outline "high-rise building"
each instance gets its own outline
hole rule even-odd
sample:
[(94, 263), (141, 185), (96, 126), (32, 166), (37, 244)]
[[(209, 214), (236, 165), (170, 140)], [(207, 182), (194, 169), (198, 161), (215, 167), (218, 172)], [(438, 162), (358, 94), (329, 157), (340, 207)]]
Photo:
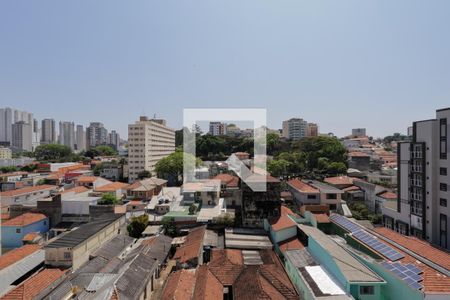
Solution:
[(38, 121), (35, 119), (33, 119), (32, 137), (32, 150), (34, 151), (40, 144), (40, 131), (38, 125)]
[(153, 173), (155, 165), (159, 160), (167, 156), (175, 151), (175, 131), (167, 126), (164, 120), (149, 119), (146, 117), (141, 116), (139, 120), (128, 126), (128, 153), (129, 157), (128, 161), (129, 167), (129, 178), (130, 182), (135, 181), (138, 177), (139, 173), (145, 170)]
[(307, 136), (310, 137), (315, 137), (319, 135), (319, 131), (318, 126), (316, 123), (308, 123), (307, 128)]
[(227, 124), (220, 122), (210, 122), (209, 125), (209, 134), (210, 134), (215, 136), (224, 135), (227, 133)]
[(28, 123), (24, 121), (20, 121), (15, 123), (12, 125), (12, 147), (18, 150), (23, 151), (32, 151), (32, 124)]
[(12, 108), (0, 108), (0, 142), (4, 142), (12, 144), (12, 127), (15, 123), (24, 121), (24, 123), (29, 124), (33, 127), (33, 114), (24, 111), (20, 111)]
[(114, 130), (112, 130), (110, 134), (109, 132), (108, 139), (108, 144), (111, 145), (117, 150), (119, 149), (120, 141), (120, 137), (118, 133)]
[(75, 133), (74, 122), (68, 122), (60, 121), (59, 126), (59, 143), (63, 145), (65, 145), (71, 148), (72, 150), (75, 149)]
[(56, 135), (55, 120), (53, 119), (43, 119), (41, 123), (41, 143), (44, 144), (51, 144), (56, 143)]
[(437, 110), (436, 119), (413, 122), (412, 142), (399, 142), (398, 147), (398, 198), (395, 205), (383, 205), (383, 225), (406, 235), (412, 235), (424, 239), (441, 247), (450, 250), (450, 166), (450, 108)]
[(99, 145), (106, 145), (107, 143), (108, 133), (103, 124), (99, 122), (91, 122), (89, 126), (89, 127), (86, 128), (86, 147), (87, 149), (95, 147)]
[(77, 151), (82, 151), (86, 150), (86, 134), (82, 125), (77, 125), (76, 128), (76, 147), (75, 147)]
[(288, 139), (297, 140), (303, 138), (307, 136), (307, 131), (308, 125), (307, 121), (304, 120), (300, 118), (292, 118), (290, 119), (282, 122), (282, 135), (283, 137)]
[(352, 129), (352, 136), (357, 137), (365, 137), (366, 135), (366, 128), (354, 128), (356, 129)]

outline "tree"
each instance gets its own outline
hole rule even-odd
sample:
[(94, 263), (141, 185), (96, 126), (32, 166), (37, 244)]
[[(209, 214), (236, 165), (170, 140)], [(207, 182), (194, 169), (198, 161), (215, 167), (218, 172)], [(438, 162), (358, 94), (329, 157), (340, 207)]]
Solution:
[(164, 232), (167, 235), (173, 237), (177, 236), (179, 233), (179, 232), (176, 226), (175, 221), (173, 217), (164, 217), (161, 222)]
[(148, 224), (148, 215), (144, 214), (137, 217), (133, 217), (130, 223), (127, 227), (128, 232), (130, 236), (136, 238), (140, 238), (142, 234), (143, 230), (144, 231)]
[(115, 195), (111, 193), (105, 193), (104, 195), (103, 193), (101, 200), (99, 201), (98, 202), (99, 205), (114, 205), (119, 203), (119, 201)]
[(23, 166), (21, 169), (21, 171), (28, 172), (34, 172), (37, 168), (37, 164), (28, 164), (30, 165)]
[(42, 161), (57, 161), (62, 158), (70, 156), (72, 152), (71, 148), (65, 145), (53, 144), (43, 144), (45, 145), (40, 145), (36, 147), (35, 152), (34, 154), (37, 160)]
[(1, 167), (0, 169), (1, 173), (8, 173), (15, 172), (19, 170), (17, 167), (13, 166), (4, 166), (6, 167)]
[(197, 206), (196, 205), (192, 203), (189, 207), (189, 214), (191, 215), (195, 214), (196, 210), (197, 210)]
[(118, 154), (117, 151), (110, 146), (106, 145), (100, 145), (89, 149), (84, 153), (86, 157), (94, 158), (98, 156), (114, 156)]
[[(155, 170), (159, 178), (163, 178), (168, 180), (172, 178), (178, 183), (182, 182), (183, 167), (183, 163), (184, 153), (180, 151), (175, 151), (177, 152), (172, 153), (168, 156), (158, 161), (155, 166)], [(187, 154), (186, 158), (188, 164), (192, 164), (192, 168), (193, 167), (201, 165), (202, 161), (194, 157), (193, 155)]]
[(347, 166), (344, 163), (340, 162), (333, 162), (328, 165), (327, 173), (333, 175), (346, 174), (347, 170)]
[(151, 172), (147, 170), (144, 170), (138, 173), (138, 179), (142, 180), (143, 179), (147, 178), (151, 178)]
[(225, 213), (218, 217), (214, 220), (217, 225), (221, 225), (223, 226), (230, 227), (235, 225), (235, 218), (229, 213)]
[(267, 168), (270, 174), (274, 176), (281, 176), (286, 174), (289, 172), (287, 172), (289, 168), (290, 162), (284, 159), (277, 159), (275, 160), (270, 160), (267, 164)]

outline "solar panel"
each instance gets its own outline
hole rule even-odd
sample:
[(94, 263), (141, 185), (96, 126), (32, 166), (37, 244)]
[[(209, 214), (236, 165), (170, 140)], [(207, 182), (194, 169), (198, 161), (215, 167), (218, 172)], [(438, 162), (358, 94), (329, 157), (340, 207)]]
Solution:
[(406, 264), (402, 264), (398, 262), (390, 263), (386, 261), (380, 264), (386, 269), (390, 271), (397, 277), (402, 280), (410, 287), (416, 289), (420, 289), (424, 287), (420, 282), (424, 279), (417, 273), (423, 271), (419, 270), (421, 269), (410, 263)]
[(334, 214), (333, 213), (330, 217), (331, 220), (347, 230), (348, 231), (352, 233), (362, 229), (361, 228), (359, 225), (358, 225), (352, 222), (345, 217), (340, 215)]
[[(391, 247), (381, 242), (374, 236), (368, 233), (363, 230), (355, 231), (352, 235), (362, 243), (368, 246), (384, 256), (385, 257), (392, 261), (395, 261), (404, 257), (403, 255)], [(406, 270), (406, 268), (403, 269)]]

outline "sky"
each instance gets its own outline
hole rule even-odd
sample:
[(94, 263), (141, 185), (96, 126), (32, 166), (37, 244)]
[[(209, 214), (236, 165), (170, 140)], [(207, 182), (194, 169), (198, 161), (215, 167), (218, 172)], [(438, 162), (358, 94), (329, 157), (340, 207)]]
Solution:
[(267, 108), (268, 128), (280, 128), (283, 120), (297, 116), (318, 124), (322, 133), (332, 132), (339, 136), (347, 135), (355, 127), (366, 127), (369, 135), (378, 137), (397, 132), (405, 132), (411, 122), (435, 117), (435, 109), (450, 107), (450, 1), (379, 0), (375, 1), (227, 0), (217, 1), (147, 0), (119, 1), (113, 0), (41, 1), (3, 0), (0, 4), (0, 107), (8, 106), (33, 112), (38, 120), (48, 117), (85, 125), (92, 121), (102, 121), (108, 129), (116, 129), (124, 138), (127, 134), (127, 126), (143, 114), (167, 119), (169, 125), (177, 129), (182, 127), (183, 108)]

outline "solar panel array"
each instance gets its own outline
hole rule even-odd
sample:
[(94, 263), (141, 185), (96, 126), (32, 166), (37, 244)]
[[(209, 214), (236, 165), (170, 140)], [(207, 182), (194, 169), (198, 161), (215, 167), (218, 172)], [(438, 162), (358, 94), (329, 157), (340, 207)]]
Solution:
[(362, 227), (349, 220), (345, 217), (337, 214), (333, 214), (330, 218), (331, 220), (347, 230), (353, 234), (351, 235), (365, 245), (381, 254), (385, 257), (392, 261), (399, 260), (405, 256), (393, 248), (379, 241), (376, 237), (371, 234), (367, 233)]
[(422, 283), (423, 277), (421, 276), (422, 270), (413, 264), (410, 263), (402, 265), (402, 264), (398, 262), (392, 263), (387, 262), (383, 262), (382, 265), (384, 267), (406, 283), (409, 287), (416, 289), (422, 289), (423, 287)]

